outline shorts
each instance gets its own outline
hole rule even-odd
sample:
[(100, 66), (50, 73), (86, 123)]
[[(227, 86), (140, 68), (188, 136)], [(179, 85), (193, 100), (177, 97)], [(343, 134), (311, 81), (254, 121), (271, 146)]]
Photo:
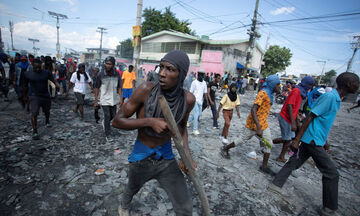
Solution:
[[(249, 129), (245, 127), (244, 126), (243, 132), (241, 138), (240, 138), (234, 143), (239, 144), (244, 144), (249, 140), (256, 135), (256, 131)], [(273, 145), (271, 134), (271, 132), (269, 128), (265, 128), (267, 129), (263, 130), (263, 138), (265, 138), (268, 142), (271, 147), (264, 145), (263, 150), (266, 153), (270, 153)]]
[(280, 125), (281, 133), (282, 140), (287, 141), (293, 140), (291, 139), (295, 137), (295, 132), (291, 130), (291, 124), (286, 121), (281, 115), (278, 115), (279, 125)]
[(74, 93), (76, 100), (76, 104), (79, 105), (84, 105), (84, 102), (85, 94), (80, 93), (78, 92), (74, 92)]
[(43, 112), (46, 113), (50, 112), (51, 104), (51, 100), (52, 99), (48, 98), (30, 97), (30, 101), (29, 99), (30, 105), (30, 111), (33, 117), (39, 115), (40, 107), (41, 107)]
[(133, 92), (133, 91), (132, 87), (131, 89), (122, 89), (122, 97), (125, 98), (130, 98)]

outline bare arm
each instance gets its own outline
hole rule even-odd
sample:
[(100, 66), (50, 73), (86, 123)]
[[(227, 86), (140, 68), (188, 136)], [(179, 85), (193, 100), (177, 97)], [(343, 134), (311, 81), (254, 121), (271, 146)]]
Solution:
[(238, 105), (234, 108), (236, 108), (237, 114), (240, 119), (240, 116), (239, 105)]
[(97, 107), (98, 106), (98, 102), (99, 88), (94, 88), (94, 107)]
[(299, 131), (296, 137), (293, 141), (291, 145), (294, 149), (298, 149), (300, 141), (303, 135), (314, 118), (316, 118), (316, 115), (312, 113), (310, 113), (306, 118), (303, 123), (299, 130)]
[(258, 120), (257, 113), (257, 111), (259, 107), (259, 105), (255, 104), (254, 104), (251, 110), (251, 112), (254, 122), (256, 125), (257, 129), (256, 134), (261, 137), (262, 137), (262, 130)]
[(292, 104), (288, 104), (287, 107), (286, 106), (288, 112), (291, 123), (291, 125), (292, 131), (296, 131), (297, 130), (296, 123), (296, 122), (293, 115), (293, 106)]
[(208, 100), (211, 106), (215, 105), (214, 104), (214, 103), (211, 98), (210, 95), (210, 89), (208, 86), (207, 90), (207, 94)]
[(137, 119), (130, 118), (135, 112), (139, 111), (142, 106), (144, 106), (145, 99), (144, 95), (148, 94), (152, 86), (146, 82), (142, 84), (137, 88), (136, 88), (131, 98), (125, 103), (124, 103), (112, 122), (113, 127), (122, 129), (127, 130), (132, 130), (147, 127), (151, 127), (154, 131), (158, 133), (162, 133), (168, 130), (168, 126), (164, 119), (160, 118), (135, 118)]

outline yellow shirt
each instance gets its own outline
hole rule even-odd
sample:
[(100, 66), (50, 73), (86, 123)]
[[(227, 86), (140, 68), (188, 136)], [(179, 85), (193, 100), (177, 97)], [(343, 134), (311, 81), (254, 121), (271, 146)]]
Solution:
[(223, 109), (227, 110), (231, 110), (237, 106), (240, 105), (240, 101), (238, 96), (237, 94), (237, 98), (236, 101), (232, 102), (228, 96), (228, 94), (225, 94), (221, 100), (220, 103), (222, 105)]
[[(265, 91), (261, 90), (257, 95), (254, 104), (260, 105), (256, 113), (258, 118), (258, 120), (262, 130), (265, 130), (268, 126), (267, 119), (270, 113), (271, 106), (271, 102), (270, 99)], [(248, 116), (246, 123), (246, 127), (252, 130), (257, 130), (257, 128), (252, 116), (251, 111), (250, 114)]]
[(126, 89), (131, 89), (133, 88), (133, 84), (132, 84), (133, 82), (136, 78), (135, 73), (134, 71), (130, 72), (126, 70), (126, 71), (123, 72), (122, 76), (123, 84), (123, 88)]

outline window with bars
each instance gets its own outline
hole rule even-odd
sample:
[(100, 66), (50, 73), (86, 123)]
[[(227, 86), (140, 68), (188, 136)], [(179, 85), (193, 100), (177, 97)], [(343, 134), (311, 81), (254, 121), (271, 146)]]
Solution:
[(167, 53), (175, 49), (178, 49), (183, 51), (189, 54), (194, 54), (196, 49), (196, 43), (190, 42), (166, 42), (164, 43), (158, 42), (154, 43), (143, 43), (142, 46), (142, 52), (164, 53)]

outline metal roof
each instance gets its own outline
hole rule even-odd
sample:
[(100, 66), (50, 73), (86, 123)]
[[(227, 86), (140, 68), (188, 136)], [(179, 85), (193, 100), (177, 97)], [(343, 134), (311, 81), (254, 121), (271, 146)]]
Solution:
[[(142, 39), (143, 42), (150, 39), (155, 38), (162, 35), (166, 34), (170, 35), (184, 38), (200, 42), (205, 44), (216, 45), (232, 45), (236, 44), (245, 43), (249, 41), (248, 39), (234, 40), (216, 40), (201, 38), (197, 36), (193, 36), (188, 34), (172, 30), (164, 30), (162, 31), (161, 31), (145, 37), (143, 38)], [(265, 51), (260, 47), (258, 43), (256, 43), (256, 46), (262, 54)]]

